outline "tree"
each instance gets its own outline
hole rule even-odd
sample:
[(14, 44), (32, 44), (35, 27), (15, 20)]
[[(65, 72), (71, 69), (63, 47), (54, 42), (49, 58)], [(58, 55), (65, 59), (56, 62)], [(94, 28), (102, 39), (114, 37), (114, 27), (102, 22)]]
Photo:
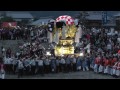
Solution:
[(35, 17), (33, 21), (39, 20), (40, 19)]
[(25, 25), (29, 23), (29, 20), (24, 19), (20, 21), (19, 24), (20, 25)]
[(6, 16), (0, 19), (1, 24), (3, 22), (14, 22), (14, 19), (12, 17), (8, 17)]
[(86, 11), (80, 11), (80, 12), (77, 17), (76, 15), (76, 18), (78, 18), (80, 22), (80, 24), (85, 26), (86, 25), (86, 21), (87, 21), (86, 17), (89, 16), (88, 12)]

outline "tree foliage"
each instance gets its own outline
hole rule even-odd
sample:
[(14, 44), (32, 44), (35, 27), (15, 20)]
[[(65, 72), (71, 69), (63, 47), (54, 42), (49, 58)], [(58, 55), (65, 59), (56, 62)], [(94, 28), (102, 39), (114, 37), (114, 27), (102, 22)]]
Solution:
[(88, 17), (89, 15), (87, 11), (80, 11), (80, 12), (76, 18), (78, 18), (81, 24), (84, 25), (85, 25), (87, 20), (86, 19), (87, 15)]
[(12, 17), (8, 17), (6, 16), (2, 18), (1, 17), (0, 22), (14, 22), (14, 19)]

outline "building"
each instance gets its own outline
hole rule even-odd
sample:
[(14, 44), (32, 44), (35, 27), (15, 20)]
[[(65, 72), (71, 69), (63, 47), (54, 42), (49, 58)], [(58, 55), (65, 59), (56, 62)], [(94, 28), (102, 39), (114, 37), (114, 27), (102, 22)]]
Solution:
[(20, 12), (16, 11), (12, 12), (11, 11), (7, 11), (6, 14), (6, 16), (11, 17), (16, 21), (29, 20), (30, 21), (34, 19), (34, 17), (30, 14), (32, 13), (26, 12)]
[(54, 19), (47, 17), (41, 17), (40, 19), (35, 21), (29, 24), (31, 25), (40, 26), (38, 25), (48, 24), (49, 21)]
[[(86, 18), (86, 27), (99, 27), (103, 26), (103, 22), (102, 13), (89, 13), (89, 14)], [(110, 20), (110, 18), (111, 17), (107, 16), (107, 20), (108, 24)]]
[(116, 25), (117, 29), (120, 29), (120, 13), (118, 13), (114, 15)]

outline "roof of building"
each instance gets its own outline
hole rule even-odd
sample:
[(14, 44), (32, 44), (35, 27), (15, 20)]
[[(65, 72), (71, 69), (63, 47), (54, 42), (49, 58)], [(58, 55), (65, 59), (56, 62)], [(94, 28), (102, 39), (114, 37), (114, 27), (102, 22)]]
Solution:
[(51, 20), (53, 19), (51, 18), (43, 18), (45, 19), (40, 19), (35, 21), (30, 24), (31, 25), (41, 25), (42, 22), (47, 23)]
[[(92, 14), (88, 16), (87, 15), (86, 19), (91, 20), (102, 20), (102, 15), (100, 14)], [(110, 17), (107, 16), (107, 19), (110, 20)]]
[(120, 13), (118, 13), (113, 16), (116, 17), (120, 16)]
[(28, 12), (6, 12), (6, 16), (9, 16), (16, 19), (21, 18), (31, 18), (32, 20), (33, 16)]

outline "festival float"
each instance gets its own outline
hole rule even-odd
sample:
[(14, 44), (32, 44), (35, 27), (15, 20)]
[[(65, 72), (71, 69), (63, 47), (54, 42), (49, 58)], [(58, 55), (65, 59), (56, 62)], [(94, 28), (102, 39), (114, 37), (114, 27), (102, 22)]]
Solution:
[[(51, 26), (52, 28), (49, 29), (50, 33), (49, 31), (48, 37), (50, 38), (49, 41), (50, 43), (55, 42), (56, 44), (54, 48), (54, 50), (55, 56), (59, 56), (70, 55), (74, 55), (74, 52), (75, 46), (72, 44), (77, 43), (75, 44), (79, 43), (79, 40), (81, 36), (82, 32), (82, 30), (80, 26), (79, 27), (77, 22), (77, 25), (75, 21), (71, 16), (65, 15), (61, 16), (59, 16), (50, 26), (49, 24), (49, 28)], [(52, 29), (53, 28), (53, 31)]]

